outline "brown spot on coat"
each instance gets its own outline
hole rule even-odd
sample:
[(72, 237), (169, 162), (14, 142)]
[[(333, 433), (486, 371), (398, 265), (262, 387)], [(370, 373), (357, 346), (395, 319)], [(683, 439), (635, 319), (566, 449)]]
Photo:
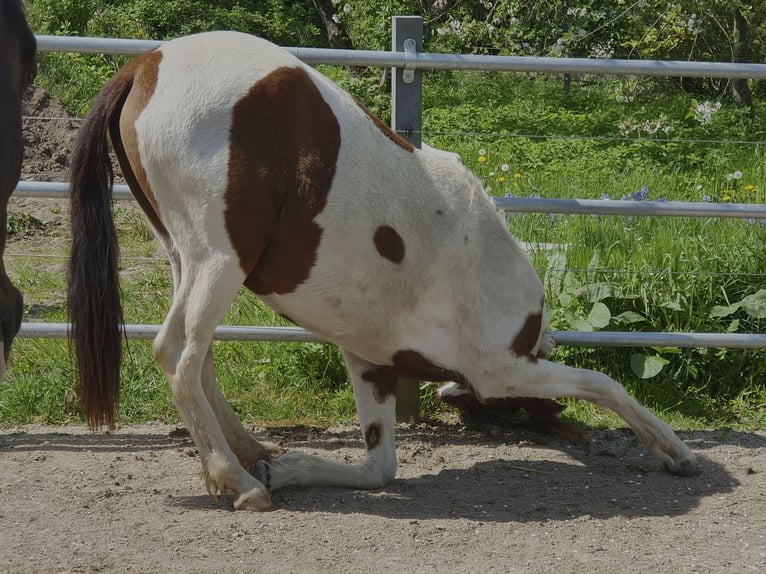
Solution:
[(162, 59), (162, 51), (154, 50), (132, 60), (119, 72), (113, 81), (125, 83), (132, 80), (132, 86), (126, 97), (119, 117), (110, 126), (110, 135), (117, 159), (129, 188), (152, 225), (159, 234), (168, 235), (161, 220), (157, 203), (150, 186), (139, 152), (137, 131), (135, 125), (136, 121), (152, 97), (156, 88), (159, 66)]
[(364, 432), (364, 439), (366, 448), (368, 451), (373, 449), (379, 444), (381, 437), (381, 429), (379, 424), (373, 423), (367, 427)]
[(306, 71), (299, 67), (283, 67), (275, 70), (257, 82), (233, 108), (226, 199), (225, 223), (231, 242), (239, 257), (241, 267), (247, 275), (245, 285), (258, 295), (291, 293), (308, 278), (315, 262), (322, 231), (313, 219), (324, 209), (336, 170), (336, 163), (341, 143), (340, 130), (337, 119)]
[(404, 241), (396, 230), (386, 224), (377, 228), (373, 239), (378, 253), (383, 257), (395, 263), (400, 263), (404, 259), (405, 251)]
[(354, 97), (354, 99), (358, 105), (367, 115), (381, 132), (392, 141), (399, 146), (409, 152), (413, 152), (415, 148), (412, 144), (400, 136), (395, 132), (367, 108), (358, 98)]
[(532, 352), (539, 340), (542, 327), (542, 312), (529, 314), (524, 324), (514, 339), (511, 345), (511, 349), (517, 356), (521, 357), (526, 356), (530, 361), (535, 362), (539, 359)]
[(374, 395), (377, 402), (382, 404), (390, 396), (395, 396), (398, 379), (394, 374), (384, 371), (378, 368), (373, 368), (362, 373), (362, 379), (374, 385)]

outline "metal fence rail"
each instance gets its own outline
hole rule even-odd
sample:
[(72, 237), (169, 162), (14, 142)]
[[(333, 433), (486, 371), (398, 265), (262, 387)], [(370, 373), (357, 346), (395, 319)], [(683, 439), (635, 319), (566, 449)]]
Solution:
[[(612, 200), (552, 199), (536, 198), (498, 197), (492, 199), (499, 210), (519, 213), (524, 212), (568, 214), (642, 216), (689, 217), (760, 219), (766, 220), (766, 204), (721, 204), (693, 202), (679, 202), (671, 201), (663, 202)], [(68, 183), (25, 181), (18, 184), (14, 193), (17, 197), (66, 199), (68, 192)], [(131, 200), (133, 197), (128, 186), (123, 184), (115, 184), (112, 197), (116, 200)]]
[[(766, 79), (766, 64), (612, 59), (568, 58), (444, 54), (410, 51), (389, 51), (343, 50), (316, 48), (288, 47), (285, 48), (307, 64), (323, 64), (361, 66), (392, 67), (410, 70), (423, 70), (427, 69), (554, 73), (583, 73), (605, 75), (629, 75), (740, 78)], [(62, 52), (99, 53), (134, 55), (142, 53), (161, 45), (163, 41), (37, 35), (39, 51)]]
[[(682, 333), (634, 332), (611, 331), (587, 332), (553, 331), (552, 335), (557, 345), (574, 346), (644, 347), (667, 347), (690, 348), (712, 347), (719, 348), (766, 348), (766, 335), (752, 334)], [(324, 342), (321, 338), (303, 329), (296, 327), (271, 327), (219, 326), (215, 332), (215, 339), (222, 341), (317, 342)], [(24, 338), (66, 339), (68, 334), (69, 323), (23, 323), (18, 336)], [(129, 340), (153, 340), (159, 332), (160, 326), (151, 324), (131, 324), (125, 326), (125, 335)]]

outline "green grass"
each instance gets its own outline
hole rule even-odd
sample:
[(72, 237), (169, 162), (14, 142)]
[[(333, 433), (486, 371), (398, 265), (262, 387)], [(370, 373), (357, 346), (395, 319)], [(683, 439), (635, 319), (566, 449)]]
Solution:
[[(507, 75), (443, 73), (426, 76), (425, 140), (434, 145), (462, 153), (464, 162), (481, 176), (493, 194), (596, 199), (606, 194), (617, 200), (647, 186), (650, 200), (666, 200), (766, 203), (766, 161), (763, 144), (667, 142), (655, 134), (624, 142), (618, 124), (629, 119), (638, 123), (658, 118), (673, 128), (667, 137), (685, 140), (763, 141), (765, 134), (761, 104), (749, 114), (724, 105), (710, 125), (701, 126), (688, 112), (694, 104), (692, 96), (643, 84), (631, 103), (615, 102), (616, 80), (575, 82), (567, 94), (558, 82)], [(757, 294), (766, 285), (766, 225), (759, 222), (682, 218), (640, 218), (519, 214), (508, 217), (511, 230), (520, 240), (561, 245), (563, 249), (533, 251), (531, 258), (544, 282), (553, 328), (657, 331), (764, 332), (766, 317), (758, 306), (723, 309)], [(560, 348), (553, 357), (570, 365), (598, 369), (621, 381), (637, 398), (679, 428), (766, 428), (766, 352), (753, 350), (696, 349)], [(354, 420), (353, 398), (338, 349), (327, 344), (215, 343), (219, 384), (239, 415), (248, 422), (329, 424)], [(74, 375), (66, 341), (18, 340), (14, 347), (12, 369), (0, 388), (0, 424), (42, 421), (62, 423), (82, 421), (73, 387)], [(121, 204), (117, 210), (123, 257), (123, 292), (126, 320), (131, 323), (160, 323), (168, 309), (172, 289), (169, 266), (137, 210)], [(8, 261), (9, 272), (27, 297), (28, 320), (65, 321), (64, 242), (14, 239), (8, 250), (47, 256), (30, 258), (16, 257)], [(120, 421), (177, 420), (167, 384), (153, 360), (148, 342), (132, 342), (125, 352)], [(285, 325), (284, 321), (243, 291), (223, 322), (238, 325)], [(586, 426), (614, 426), (624, 424), (615, 416), (580, 401), (568, 401), (567, 417)], [(424, 416), (438, 417), (445, 409), (429, 386), (422, 390)], [(740, 170), (742, 179), (727, 177)]]

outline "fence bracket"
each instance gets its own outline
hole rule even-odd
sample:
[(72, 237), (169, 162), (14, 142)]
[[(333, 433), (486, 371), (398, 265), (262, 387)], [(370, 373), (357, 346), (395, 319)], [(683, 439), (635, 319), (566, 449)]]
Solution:
[(417, 44), (416, 40), (412, 38), (409, 38), (404, 40), (403, 44), (405, 56), (405, 63), (402, 75), (402, 81), (405, 83), (410, 84), (415, 81), (415, 75), (417, 56)]

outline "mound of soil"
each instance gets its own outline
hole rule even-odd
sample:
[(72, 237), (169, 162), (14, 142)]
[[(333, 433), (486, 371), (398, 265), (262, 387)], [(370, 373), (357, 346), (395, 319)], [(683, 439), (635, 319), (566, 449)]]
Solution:
[(73, 141), (79, 127), (80, 121), (72, 117), (60, 101), (39, 86), (35, 86), (25, 94), (22, 107), (24, 144), (25, 148), (21, 179), (28, 181), (66, 181), (68, 177), (69, 157)]

